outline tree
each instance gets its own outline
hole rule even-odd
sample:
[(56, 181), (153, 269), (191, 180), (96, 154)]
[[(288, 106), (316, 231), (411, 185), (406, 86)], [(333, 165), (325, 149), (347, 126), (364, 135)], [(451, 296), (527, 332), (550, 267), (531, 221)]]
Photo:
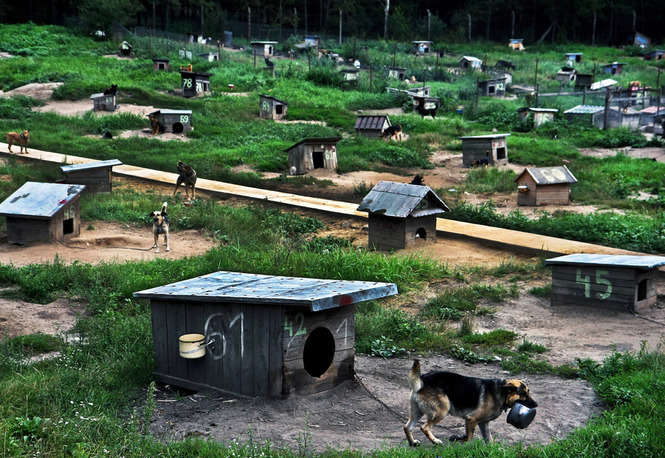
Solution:
[(127, 24), (135, 17), (137, 13), (143, 10), (143, 6), (138, 2), (131, 0), (106, 0), (102, 1), (96, 0), (82, 0), (78, 6), (79, 14), (84, 23), (90, 30), (99, 29), (109, 32), (113, 24), (117, 23), (122, 24)]
[(390, 0), (386, 0), (382, 2), (384, 7), (384, 31), (383, 35), (385, 41), (388, 39), (388, 24), (390, 5)]

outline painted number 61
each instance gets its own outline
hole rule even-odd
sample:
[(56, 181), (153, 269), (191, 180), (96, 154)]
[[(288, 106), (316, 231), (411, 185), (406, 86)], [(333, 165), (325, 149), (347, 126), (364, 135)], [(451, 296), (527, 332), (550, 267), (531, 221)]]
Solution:
[[(611, 296), (613, 289), (610, 279), (602, 278), (610, 273), (606, 270), (597, 270), (595, 273), (595, 284), (600, 285), (605, 285), (606, 289), (605, 292), (599, 292), (595, 294), (598, 299), (605, 300)], [(578, 268), (576, 274), (576, 283), (584, 285), (585, 298), (591, 298), (591, 281), (589, 275), (582, 275), (581, 269)]]

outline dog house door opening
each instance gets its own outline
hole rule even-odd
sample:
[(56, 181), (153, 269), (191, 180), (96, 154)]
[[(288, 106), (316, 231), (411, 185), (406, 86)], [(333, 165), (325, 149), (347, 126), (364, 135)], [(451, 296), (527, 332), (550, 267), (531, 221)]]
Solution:
[(323, 168), (324, 166), (324, 153), (321, 151), (315, 151), (312, 153), (313, 163), (313, 167), (316, 168)]
[(303, 358), (304, 368), (308, 374), (314, 377), (319, 377), (325, 373), (331, 365), (333, 361), (335, 350), (335, 341), (331, 332), (327, 328), (319, 327), (312, 331), (305, 341), (303, 353)]
[(496, 151), (497, 156), (497, 160), (505, 159), (506, 157), (506, 148), (504, 147), (498, 147)]
[(416, 238), (423, 240), (426, 240), (427, 238), (427, 233), (425, 229), (421, 227), (422, 228), (417, 229), (416, 234)]
[(173, 133), (178, 133), (178, 134), (183, 132), (184, 128), (183, 124), (179, 122), (177, 122), (172, 125), (172, 129)]
[(639, 282), (638, 286), (637, 297), (637, 301), (641, 301), (647, 298), (648, 282), (647, 278)]
[(63, 234), (70, 234), (74, 232), (74, 222), (73, 218), (69, 218), (71, 219), (64, 219), (63, 222)]
[(495, 86), (490, 85), (489, 87), (488, 85), (488, 94), (494, 94), (495, 92)]
[(283, 114), (283, 106), (278, 104), (275, 107), (275, 111), (277, 115), (279, 115)]

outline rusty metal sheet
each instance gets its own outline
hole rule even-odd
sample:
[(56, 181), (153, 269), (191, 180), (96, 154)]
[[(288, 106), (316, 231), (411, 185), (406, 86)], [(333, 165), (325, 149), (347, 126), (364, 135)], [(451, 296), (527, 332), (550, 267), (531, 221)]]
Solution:
[[(357, 210), (381, 214), (386, 216), (406, 218), (410, 215), (415, 216), (424, 216), (428, 214), (439, 214), (449, 210), (446, 204), (427, 186), (416, 185), (386, 181), (380, 181), (364, 198)], [(422, 201), (427, 198), (434, 203), (434, 208), (430, 207), (419, 209), (418, 207)]]
[(312, 311), (317, 311), (341, 307), (363, 301), (377, 299), (397, 294), (396, 284), (390, 283), (334, 280), (293, 277), (276, 276), (220, 271), (214, 273), (179, 282), (134, 293), (134, 297), (143, 298), (201, 302), (219, 302), (284, 305), (307, 308)]
[(546, 260), (546, 265), (575, 265), (588, 266), (593, 265), (597, 266), (620, 267), (635, 268), (645, 270), (653, 269), (659, 266), (665, 265), (665, 256), (615, 255), (587, 254), (569, 254), (571, 255), (562, 256)]
[(85, 185), (31, 182), (27, 182), (23, 185), (0, 204), (0, 215), (11, 216), (20, 216), (36, 218), (50, 218), (77, 196), (85, 189)]
[(63, 173), (68, 173), (68, 172), (99, 168), (110, 167), (123, 164), (120, 160), (116, 159), (110, 159), (112, 160), (99, 161), (87, 163), (69, 165), (60, 167)]

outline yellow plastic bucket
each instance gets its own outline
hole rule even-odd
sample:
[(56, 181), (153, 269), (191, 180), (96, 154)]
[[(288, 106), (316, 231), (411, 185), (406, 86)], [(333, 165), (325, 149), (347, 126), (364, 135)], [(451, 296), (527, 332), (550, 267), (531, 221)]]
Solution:
[(206, 352), (205, 336), (201, 334), (186, 334), (179, 337), (179, 353), (182, 358), (189, 359), (195, 359), (204, 357)]

